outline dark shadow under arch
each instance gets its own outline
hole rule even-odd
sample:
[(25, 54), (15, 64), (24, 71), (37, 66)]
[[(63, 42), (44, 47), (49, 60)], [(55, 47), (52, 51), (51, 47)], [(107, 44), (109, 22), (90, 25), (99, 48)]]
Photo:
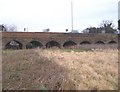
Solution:
[(114, 41), (109, 41), (108, 44), (116, 44), (118, 42)]
[(73, 41), (66, 41), (63, 45), (63, 47), (68, 48), (76, 47), (77, 44)]
[(106, 44), (102, 41), (97, 41), (96, 44)]
[(14, 40), (12, 40), (5, 45), (5, 49), (13, 49), (17, 50), (18, 49), (22, 49), (23, 45), (18, 41)]
[(55, 47), (60, 48), (60, 43), (59, 43), (56, 41), (48, 41), (50, 42), (46, 43), (46, 48), (50, 48)]
[(26, 49), (30, 49), (37, 48), (42, 48), (43, 47), (42, 43), (41, 43), (37, 41), (32, 41), (26, 45)]
[(83, 41), (80, 43), (81, 45), (86, 44), (92, 44), (88, 41)]

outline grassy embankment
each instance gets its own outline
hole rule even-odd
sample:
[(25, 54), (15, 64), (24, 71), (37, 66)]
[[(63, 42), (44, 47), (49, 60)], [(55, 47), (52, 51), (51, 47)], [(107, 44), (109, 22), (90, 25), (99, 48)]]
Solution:
[(17, 89), (26, 90), (32, 90), (30, 89), (37, 90), (65, 90), (72, 90), (70, 89), (77, 90), (93, 90), (91, 89), (103, 90), (118, 89), (118, 50), (110, 50), (92, 51), (76, 50), (78, 51), (72, 50), (68, 50), (62, 49), (64, 50), (60, 50), (54, 49), (56, 50), (49, 50), (36, 49), (32, 50), (17, 50), (13, 51), (9, 50), (6, 50), (2, 52), (3, 56), (2, 65), (3, 63), (3, 89), (14, 89), (19, 90)]

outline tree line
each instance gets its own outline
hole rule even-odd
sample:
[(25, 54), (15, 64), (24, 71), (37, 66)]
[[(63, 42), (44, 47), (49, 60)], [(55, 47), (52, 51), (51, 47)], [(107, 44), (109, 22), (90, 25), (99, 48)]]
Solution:
[(102, 22), (99, 27), (91, 27), (87, 28), (81, 32), (85, 33), (118, 33), (117, 29), (116, 28), (115, 29), (113, 24), (112, 21), (109, 21), (105, 20), (103, 21)]

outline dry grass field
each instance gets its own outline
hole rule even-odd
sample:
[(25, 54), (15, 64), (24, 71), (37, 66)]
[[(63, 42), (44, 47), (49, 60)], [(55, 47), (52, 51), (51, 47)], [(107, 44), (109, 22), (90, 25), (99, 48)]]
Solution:
[(4, 90), (55, 90), (117, 90), (118, 88), (118, 50), (109, 50), (111, 49), (105, 50), (99, 50), (95, 51), (87, 50), (89, 51), (75, 50), (69, 50), (49, 49), (33, 49), (31, 50), (5, 50), (2, 52), (3, 56), (2, 65), (3, 72), (2, 73), (2, 79), (3, 84), (2, 86)]

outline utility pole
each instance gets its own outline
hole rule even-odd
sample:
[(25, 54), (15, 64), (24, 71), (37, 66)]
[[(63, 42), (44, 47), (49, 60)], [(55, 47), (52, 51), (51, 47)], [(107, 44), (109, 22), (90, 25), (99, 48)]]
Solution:
[(119, 35), (120, 33), (120, 0), (118, 3), (118, 23)]
[(120, 33), (120, 0), (118, 3), (118, 25), (119, 35)]
[(71, 33), (73, 30), (73, 2), (71, 0)]

